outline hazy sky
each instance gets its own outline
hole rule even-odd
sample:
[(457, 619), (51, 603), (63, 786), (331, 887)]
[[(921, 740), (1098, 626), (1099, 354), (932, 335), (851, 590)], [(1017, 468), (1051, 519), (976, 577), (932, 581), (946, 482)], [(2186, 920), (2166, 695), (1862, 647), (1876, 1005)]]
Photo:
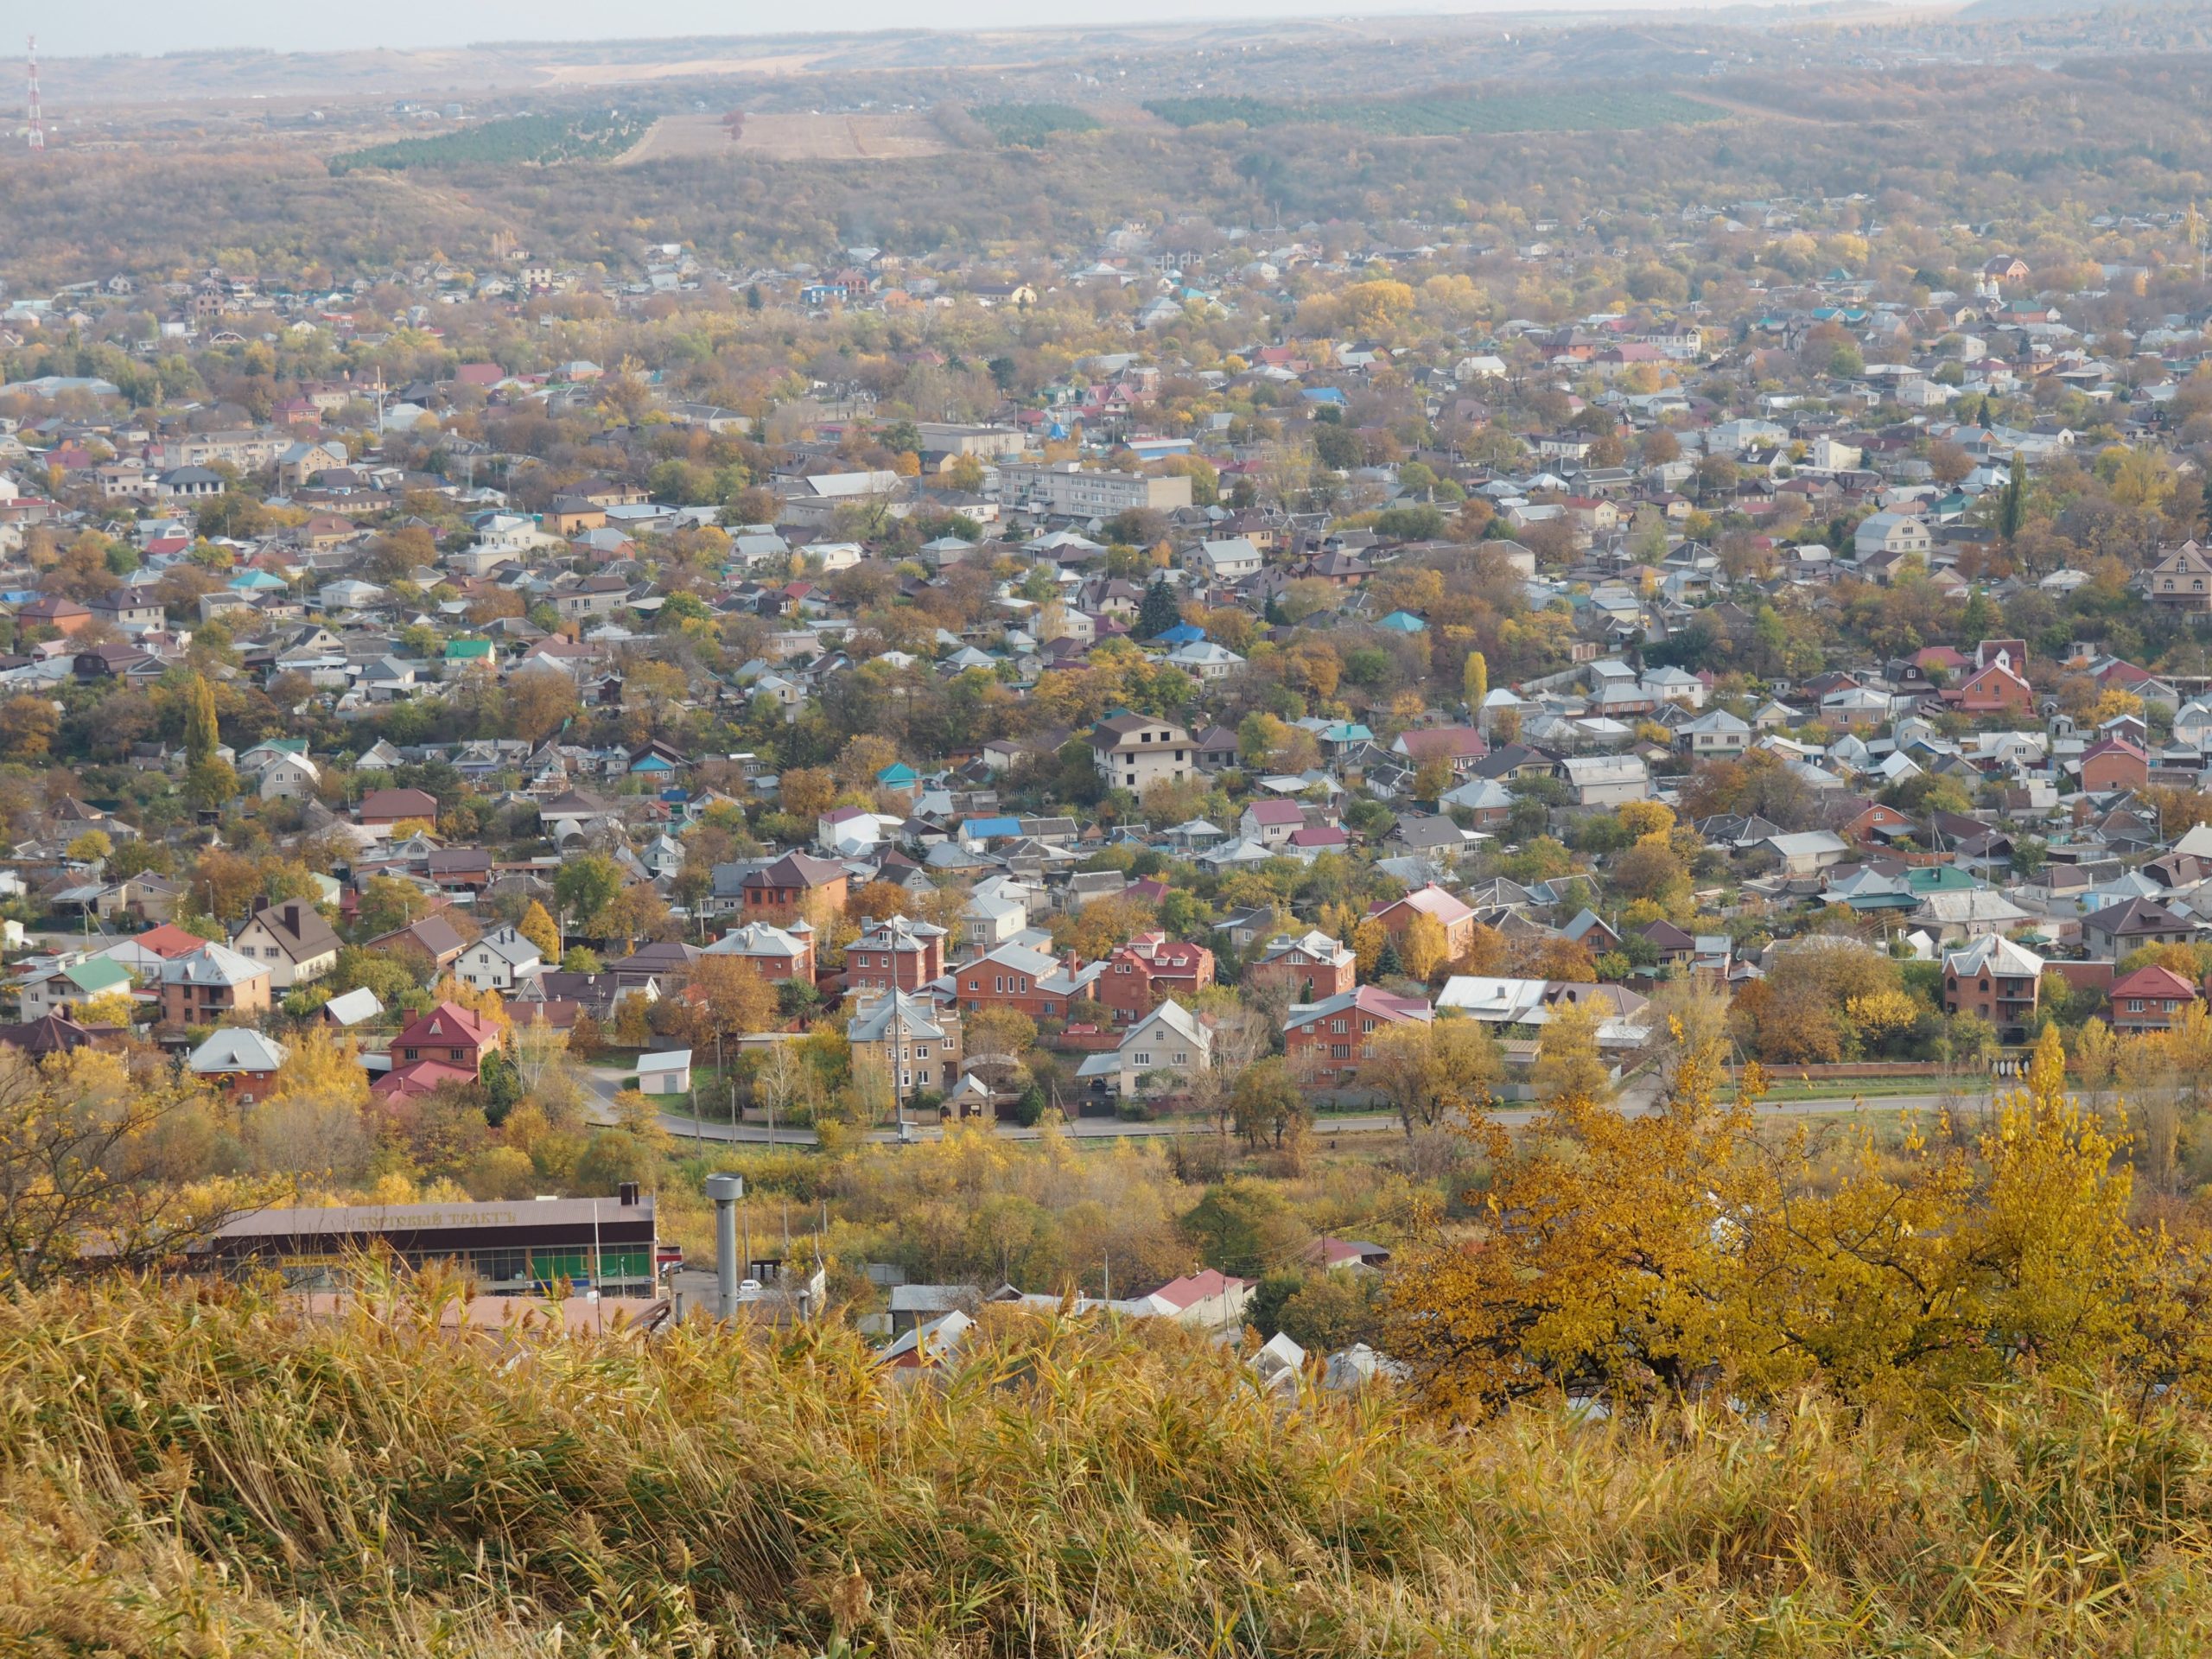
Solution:
[[(48, 57), (251, 47), (288, 51), (463, 45), (473, 41), (637, 38), (686, 35), (747, 35), (814, 29), (972, 28), (1198, 18), (1531, 11), (1529, 0), (1387, 0), (1382, 4), (1348, 0), (1081, 0), (1041, 8), (1030, 0), (960, 0), (919, 9), (906, 0), (852, 0), (836, 8), (772, 7), (750, 0), (656, 0), (637, 8), (610, 6), (602, 0), (381, 0), (369, 6), (318, 6), (291, 0), (205, 0), (186, 6), (171, 0), (106, 0), (105, 4), (48, 9), (35, 18), (41, 54)], [(1549, 0), (1541, 10), (1702, 10), (1721, 0)]]

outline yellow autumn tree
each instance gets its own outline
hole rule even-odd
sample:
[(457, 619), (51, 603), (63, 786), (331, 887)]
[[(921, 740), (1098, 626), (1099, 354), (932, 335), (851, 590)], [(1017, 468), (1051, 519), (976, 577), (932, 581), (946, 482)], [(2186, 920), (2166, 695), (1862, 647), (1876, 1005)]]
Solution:
[(2212, 1374), (2211, 1268), (2202, 1249), (2130, 1224), (2131, 1173), (2098, 1116), (2066, 1092), (2064, 1050), (2054, 1027), (2043, 1037), (2023, 1087), (1999, 1102), (1995, 1125), (1970, 1154), (1949, 1137), (1909, 1134), (1901, 1154), (1859, 1129), (1824, 1145), (1802, 1127), (1772, 1141), (1758, 1136), (1751, 1110), (1764, 1080), (1749, 1067), (1734, 1103), (1717, 1102), (1724, 1052), (1717, 1039), (1683, 1056), (1659, 1109), (1634, 1118), (1573, 1094), (1557, 1099), (1535, 1134), (1497, 1158), (1479, 1239), (1436, 1236), (1408, 1254), (1389, 1283), (1385, 1344), (1435, 1407), (1474, 1417), (1529, 1394), (1592, 1392), (1621, 1407), (1684, 1394), (1711, 1381), (1742, 1400), (1770, 1401), (1815, 1382), (1847, 1399), (1912, 1412), (1955, 1411), (1962, 1393), (2030, 1370), (2072, 1388), (2117, 1382), (2139, 1392)]
[(516, 925), (517, 932), (535, 945), (548, 963), (557, 963), (562, 955), (562, 942), (559, 929), (542, 903), (533, 899)]
[(1408, 975), (1415, 980), (1427, 981), (1449, 960), (1449, 941), (1442, 925), (1427, 913), (1416, 913), (1402, 934), (1399, 942), (1400, 958)]
[(1676, 820), (1673, 810), (1662, 803), (1653, 801), (1633, 801), (1622, 804), (1618, 810), (1618, 820), (1637, 841), (1651, 837), (1666, 838), (1675, 828)]
[(1356, 971), (1361, 981), (1371, 980), (1384, 946), (1389, 938), (1389, 931), (1380, 920), (1370, 918), (1358, 923), (1349, 942), (1357, 959)]

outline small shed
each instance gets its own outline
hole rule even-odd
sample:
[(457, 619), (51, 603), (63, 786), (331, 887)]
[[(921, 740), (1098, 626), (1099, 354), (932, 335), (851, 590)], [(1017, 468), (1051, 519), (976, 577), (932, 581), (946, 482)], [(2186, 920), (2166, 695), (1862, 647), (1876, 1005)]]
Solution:
[(692, 1052), (689, 1048), (641, 1055), (637, 1063), (638, 1087), (645, 1095), (687, 1095), (692, 1085), (691, 1071)]

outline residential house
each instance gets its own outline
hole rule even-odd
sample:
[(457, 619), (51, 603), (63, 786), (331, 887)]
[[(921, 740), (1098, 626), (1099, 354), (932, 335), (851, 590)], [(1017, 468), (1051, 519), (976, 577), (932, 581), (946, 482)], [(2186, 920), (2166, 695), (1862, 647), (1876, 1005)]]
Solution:
[(1351, 992), (1356, 986), (1357, 954), (1327, 934), (1314, 931), (1300, 937), (1281, 934), (1269, 941), (1261, 958), (1244, 968), (1241, 983), (1253, 987), (1279, 986), (1289, 991), (1294, 1002), (1312, 1003)]
[(2149, 758), (2143, 747), (2124, 737), (2113, 736), (2099, 741), (2083, 753), (2081, 763), (2081, 780), (2083, 790), (2094, 792), (2146, 787), (2149, 780)]
[(256, 1017), (269, 1012), (272, 976), (270, 967), (224, 945), (210, 942), (161, 964), (159, 988), (162, 1020), (169, 1026), (216, 1025), (231, 1016)]
[(946, 930), (925, 922), (896, 915), (879, 922), (862, 918), (860, 933), (846, 949), (847, 983), (855, 994), (880, 993), (894, 988), (912, 995), (944, 975)]
[(1171, 1094), (1185, 1088), (1192, 1075), (1211, 1065), (1211, 1030), (1200, 1020), (1173, 999), (1160, 1004), (1132, 1025), (1115, 1051), (1089, 1056), (1077, 1070), (1077, 1079), (1093, 1089), (1130, 1099), (1142, 1094)]
[(1095, 984), (1105, 968), (1102, 963), (1080, 967), (1020, 944), (1006, 944), (962, 964), (955, 976), (956, 994), (962, 1010), (969, 1014), (986, 1007), (1011, 1007), (1034, 1019), (1066, 1020), (1073, 1001), (1095, 995)]
[(1942, 963), (1942, 1003), (1947, 1015), (1973, 1013), (1996, 1029), (2002, 1042), (2022, 1041), (2034, 1023), (2044, 960), (2035, 953), (2000, 936), (1991, 934), (1974, 938), (1963, 949), (1945, 954)]
[(1088, 738), (1096, 768), (1109, 787), (1121, 787), (1140, 795), (1155, 781), (1182, 781), (1195, 770), (1195, 752), (1190, 732), (1181, 725), (1121, 711), (1099, 721)]
[(2137, 898), (2101, 909), (2083, 918), (2081, 925), (2084, 944), (2094, 952), (2115, 961), (2152, 944), (2193, 943), (2199, 931), (2196, 924), (2147, 899)]
[(903, 1104), (921, 1091), (947, 1092), (957, 1083), (963, 1051), (961, 1012), (930, 999), (891, 990), (857, 997), (846, 1032), (855, 1066), (874, 1064), (892, 1077), (897, 1100)]
[(1109, 955), (1093, 988), (1092, 996), (1111, 1011), (1114, 1024), (1133, 1024), (1163, 998), (1193, 999), (1198, 991), (1214, 983), (1215, 959), (1211, 950), (1194, 944), (1169, 940), (1163, 932), (1154, 931), (1140, 934)]
[(435, 797), (423, 791), (409, 788), (392, 788), (371, 791), (365, 795), (356, 813), (357, 821), (365, 826), (388, 828), (404, 822), (418, 821), (435, 825), (438, 818), (438, 803)]
[(2194, 1004), (2200, 996), (2196, 985), (2168, 968), (2154, 963), (2114, 980), (2109, 989), (2112, 1028), (2115, 1033), (2139, 1034), (2167, 1029), (2180, 1009)]
[(1446, 961), (1464, 957), (1472, 944), (1475, 912), (1442, 887), (1432, 882), (1395, 900), (1379, 902), (1370, 907), (1369, 918), (1381, 921), (1387, 931), (1402, 936), (1418, 916), (1427, 916), (1439, 924), (1444, 932)]
[(427, 981), (455, 965), (467, 944), (450, 921), (437, 914), (421, 918), (410, 925), (367, 941), (368, 948), (399, 956), (413, 963), (418, 976)]
[(390, 1054), (393, 1068), (371, 1085), (372, 1094), (413, 1098), (449, 1084), (472, 1084), (480, 1080), (484, 1057), (503, 1046), (502, 1029), (475, 1012), (449, 1001), (442, 1002), (405, 1026), (392, 1040)]
[(740, 884), (742, 912), (747, 920), (762, 920), (785, 924), (806, 918), (810, 911), (842, 911), (847, 897), (848, 874), (844, 866), (795, 851), (745, 875)]
[(1312, 1004), (1293, 1005), (1285, 1021), (1285, 1049), (1294, 1072), (1319, 1086), (1346, 1086), (1352, 1082), (1367, 1056), (1368, 1046), (1376, 1031), (1406, 1022), (1429, 1023), (1434, 1014), (1426, 1001), (1395, 996), (1371, 986), (1363, 986)]
[(253, 910), (234, 933), (230, 944), (240, 956), (265, 963), (273, 990), (284, 991), (321, 977), (335, 967), (342, 941), (315, 906), (296, 899), (276, 902), (257, 898)]
[(511, 994), (524, 980), (543, 971), (545, 965), (540, 947), (521, 934), (513, 925), (505, 925), (484, 935), (466, 948), (454, 968), (456, 975), (465, 983), (476, 989)]
[(1725, 709), (1713, 709), (1677, 728), (1673, 737), (1675, 748), (1693, 757), (1732, 756), (1743, 753), (1749, 747), (1754, 734), (1751, 724)]
[(248, 1104), (267, 1098), (289, 1052), (284, 1046), (251, 1027), (226, 1027), (216, 1030), (193, 1051), (185, 1063), (188, 1070), (238, 1103)]
[(1559, 772), (1575, 804), (1588, 807), (1616, 806), (1649, 798), (1650, 792), (1650, 772), (1643, 756), (1634, 754), (1569, 757), (1559, 762)]
[(704, 950), (703, 956), (735, 956), (751, 961), (763, 977), (772, 982), (792, 979), (811, 985), (816, 976), (812, 926), (802, 920), (785, 929), (765, 922), (743, 925), (730, 931)]
[(2212, 614), (2212, 555), (2191, 539), (2164, 556), (2143, 578), (2143, 585), (2155, 609), (2189, 614)]

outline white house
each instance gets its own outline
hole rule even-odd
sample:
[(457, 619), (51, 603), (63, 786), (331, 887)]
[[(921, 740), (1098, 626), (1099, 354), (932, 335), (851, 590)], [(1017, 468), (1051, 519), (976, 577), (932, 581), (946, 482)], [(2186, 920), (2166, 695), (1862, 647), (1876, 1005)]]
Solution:
[(1259, 549), (1248, 537), (1205, 540), (1187, 558), (1187, 568), (1206, 579), (1217, 582), (1236, 582), (1260, 573), (1264, 560)]
[(1927, 522), (1917, 515), (1891, 510), (1873, 513), (1855, 529), (1853, 543), (1854, 559), (1862, 564), (1879, 554), (1918, 555), (1926, 558), (1932, 548), (1932, 537)]
[(1185, 645), (1168, 653), (1165, 661), (1202, 682), (1211, 682), (1224, 678), (1245, 663), (1243, 658), (1211, 641), (1197, 641)]
[(1147, 1074), (1170, 1074), (1166, 1093), (1182, 1088), (1192, 1075), (1211, 1064), (1211, 1033), (1197, 1018), (1170, 998), (1131, 1027), (1116, 1052), (1092, 1055), (1083, 1062), (1077, 1076), (1099, 1088), (1109, 1088), (1126, 1099), (1140, 1094)]
[(286, 753), (278, 756), (260, 772), (257, 792), (259, 799), (305, 798), (313, 796), (321, 778), (315, 764), (305, 755)]
[(464, 950), (454, 969), (459, 977), (474, 988), (511, 992), (524, 980), (543, 972), (544, 965), (540, 948), (510, 925), (484, 935)]

